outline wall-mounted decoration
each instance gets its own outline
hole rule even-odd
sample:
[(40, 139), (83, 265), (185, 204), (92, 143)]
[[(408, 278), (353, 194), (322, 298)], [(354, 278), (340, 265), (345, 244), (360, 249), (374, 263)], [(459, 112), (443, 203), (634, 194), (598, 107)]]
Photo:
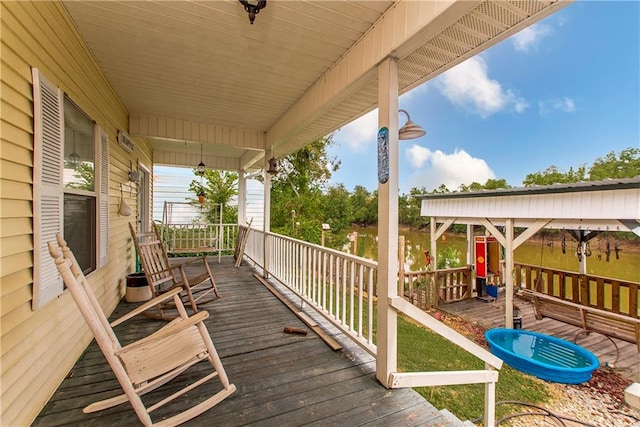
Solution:
[(126, 132), (122, 131), (118, 131), (117, 140), (120, 145), (129, 153), (133, 153), (134, 149), (134, 144)]
[(381, 184), (386, 184), (389, 179), (389, 131), (387, 127), (383, 127), (379, 129), (377, 141), (378, 149), (378, 182)]
[(119, 211), (118, 211), (121, 216), (130, 216), (132, 215), (132, 211), (131, 209), (124, 199), (123, 195), (122, 184), (120, 184), (121, 196)]

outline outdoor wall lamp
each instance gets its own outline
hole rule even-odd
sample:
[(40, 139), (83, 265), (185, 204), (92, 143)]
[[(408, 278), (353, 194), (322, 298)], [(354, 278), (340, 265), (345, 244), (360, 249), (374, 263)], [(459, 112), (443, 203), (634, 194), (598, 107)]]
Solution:
[(249, 16), (250, 24), (253, 25), (256, 16), (265, 6), (266, 8), (267, 0), (239, 0), (244, 7), (245, 11), (247, 12)]
[(399, 139), (402, 140), (416, 139), (425, 135), (426, 131), (420, 126), (411, 121), (410, 117), (407, 111), (401, 109), (397, 111), (404, 113), (407, 117), (407, 121), (399, 130)]
[(277, 159), (273, 158), (272, 157), (269, 161), (269, 166), (266, 172), (273, 176), (274, 175), (276, 175), (279, 171), (278, 163)]

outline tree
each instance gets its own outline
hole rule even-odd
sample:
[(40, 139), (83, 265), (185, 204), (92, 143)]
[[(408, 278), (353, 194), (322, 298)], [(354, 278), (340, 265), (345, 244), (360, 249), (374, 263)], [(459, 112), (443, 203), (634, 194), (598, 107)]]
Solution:
[[(223, 214), (222, 223), (237, 223), (237, 206), (230, 206), (230, 202), (236, 197), (238, 193), (237, 186), (238, 176), (235, 172), (207, 169), (201, 176), (203, 181), (196, 180), (192, 180), (189, 186), (189, 191), (194, 193), (197, 197), (188, 199), (192, 205), (198, 206), (202, 206), (202, 210), (203, 220), (209, 223), (217, 223), (220, 221), (219, 214), (219, 206), (222, 205)], [(198, 194), (204, 194), (204, 200), (202, 204), (198, 200)], [(195, 168), (194, 170), (195, 175), (199, 174)]]
[(74, 181), (65, 183), (65, 187), (79, 190), (94, 191), (94, 183), (95, 175), (94, 170), (93, 163), (87, 162), (80, 162), (77, 166), (73, 167), (74, 172), (73, 173)]
[(602, 158), (597, 158), (594, 162), (589, 170), (589, 180), (601, 180), (609, 178), (631, 178), (640, 175), (640, 148), (628, 148), (621, 151), (617, 157), (613, 150)]
[(586, 169), (585, 165), (581, 165), (575, 171), (572, 166), (567, 173), (562, 172), (557, 166), (551, 165), (545, 171), (528, 174), (523, 181), (523, 185), (526, 187), (537, 185), (549, 185), (557, 183), (572, 183), (586, 180)]
[(421, 228), (429, 222), (429, 218), (422, 217), (420, 213), (421, 209), (421, 201), (417, 196), (427, 193), (426, 188), (422, 187), (420, 189), (413, 187), (408, 195), (402, 194), (399, 199), (399, 224), (407, 225), (411, 228)]
[(603, 157), (597, 158), (594, 162), (588, 169), (584, 164), (576, 168), (570, 167), (568, 172), (565, 173), (561, 171), (554, 165), (548, 167), (545, 171), (528, 174), (523, 182), (524, 187), (535, 185), (549, 185), (557, 183), (572, 183), (576, 182), (602, 180), (610, 178), (630, 178), (640, 175), (640, 148), (628, 148), (621, 151), (617, 157), (613, 150)]
[(363, 225), (370, 225), (376, 222), (377, 218), (377, 193), (371, 193), (364, 187), (359, 185), (354, 187), (354, 191), (350, 195), (350, 203), (352, 216), (351, 217), (351, 222)]
[(509, 188), (511, 187), (506, 181), (505, 179), (489, 179), (483, 184), (473, 182), (468, 186), (461, 184), (459, 188), (459, 192), (470, 192), (486, 190), (493, 190)]
[(322, 223), (325, 223), (323, 204), (324, 191), (333, 171), (337, 170), (339, 163), (336, 159), (328, 157), (327, 148), (333, 141), (331, 135), (317, 140), (280, 160), (280, 173), (271, 179), (271, 229), (276, 232), (316, 243), (320, 243), (321, 229)]

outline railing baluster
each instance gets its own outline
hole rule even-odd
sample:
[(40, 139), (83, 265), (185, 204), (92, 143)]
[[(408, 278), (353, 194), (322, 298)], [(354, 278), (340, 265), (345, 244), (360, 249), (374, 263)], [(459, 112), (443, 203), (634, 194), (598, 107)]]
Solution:
[(347, 311), (346, 313), (347, 305), (347, 286), (348, 274), (347, 276), (348, 260), (343, 257), (342, 264), (343, 273), (341, 286), (342, 294), (342, 314), (341, 318), (343, 323), (347, 324)]
[(357, 328), (359, 337), (362, 337), (363, 324), (363, 281), (364, 265), (359, 264), (358, 269), (359, 267), (358, 282), (358, 326)]
[(329, 272), (328, 295), (328, 310), (331, 315), (334, 315), (333, 306), (334, 308), (333, 292), (333, 288), (335, 280), (334, 271), (334, 255), (330, 253), (329, 258)]
[(340, 293), (341, 271), (341, 257), (336, 255), (336, 270), (335, 293), (335, 317), (340, 321), (340, 312), (341, 308), (340, 303)]
[(373, 345), (373, 318), (374, 284), (374, 269), (370, 267), (369, 270), (367, 289), (368, 299), (368, 328), (367, 341), (369, 345)]
[(350, 279), (349, 283), (350, 287), (349, 291), (350, 295), (350, 318), (349, 322), (351, 330), (355, 330), (354, 326), (355, 296), (355, 261), (351, 260), (350, 263), (351, 268), (350, 269)]

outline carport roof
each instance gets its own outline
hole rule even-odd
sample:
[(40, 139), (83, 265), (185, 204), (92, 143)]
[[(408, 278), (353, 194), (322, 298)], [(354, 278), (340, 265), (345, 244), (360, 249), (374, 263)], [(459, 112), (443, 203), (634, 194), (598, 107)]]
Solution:
[(503, 189), (476, 191), (478, 192), (463, 192), (437, 193), (418, 195), (414, 197), (424, 199), (470, 198), (483, 197), (494, 197), (524, 195), (564, 193), (596, 191), (616, 190), (640, 188), (640, 175), (633, 178), (614, 178), (596, 181), (584, 181), (573, 183), (554, 184), (550, 185), (525, 187), (516, 187)]
[(586, 182), (475, 192), (432, 194), (416, 196), (421, 199), (421, 215), (436, 218), (436, 222), (453, 223), (480, 224), (487, 226), (504, 226), (509, 219), (513, 220), (516, 227), (537, 227), (563, 229), (611, 231), (630, 231), (640, 236), (640, 176), (635, 177)]

